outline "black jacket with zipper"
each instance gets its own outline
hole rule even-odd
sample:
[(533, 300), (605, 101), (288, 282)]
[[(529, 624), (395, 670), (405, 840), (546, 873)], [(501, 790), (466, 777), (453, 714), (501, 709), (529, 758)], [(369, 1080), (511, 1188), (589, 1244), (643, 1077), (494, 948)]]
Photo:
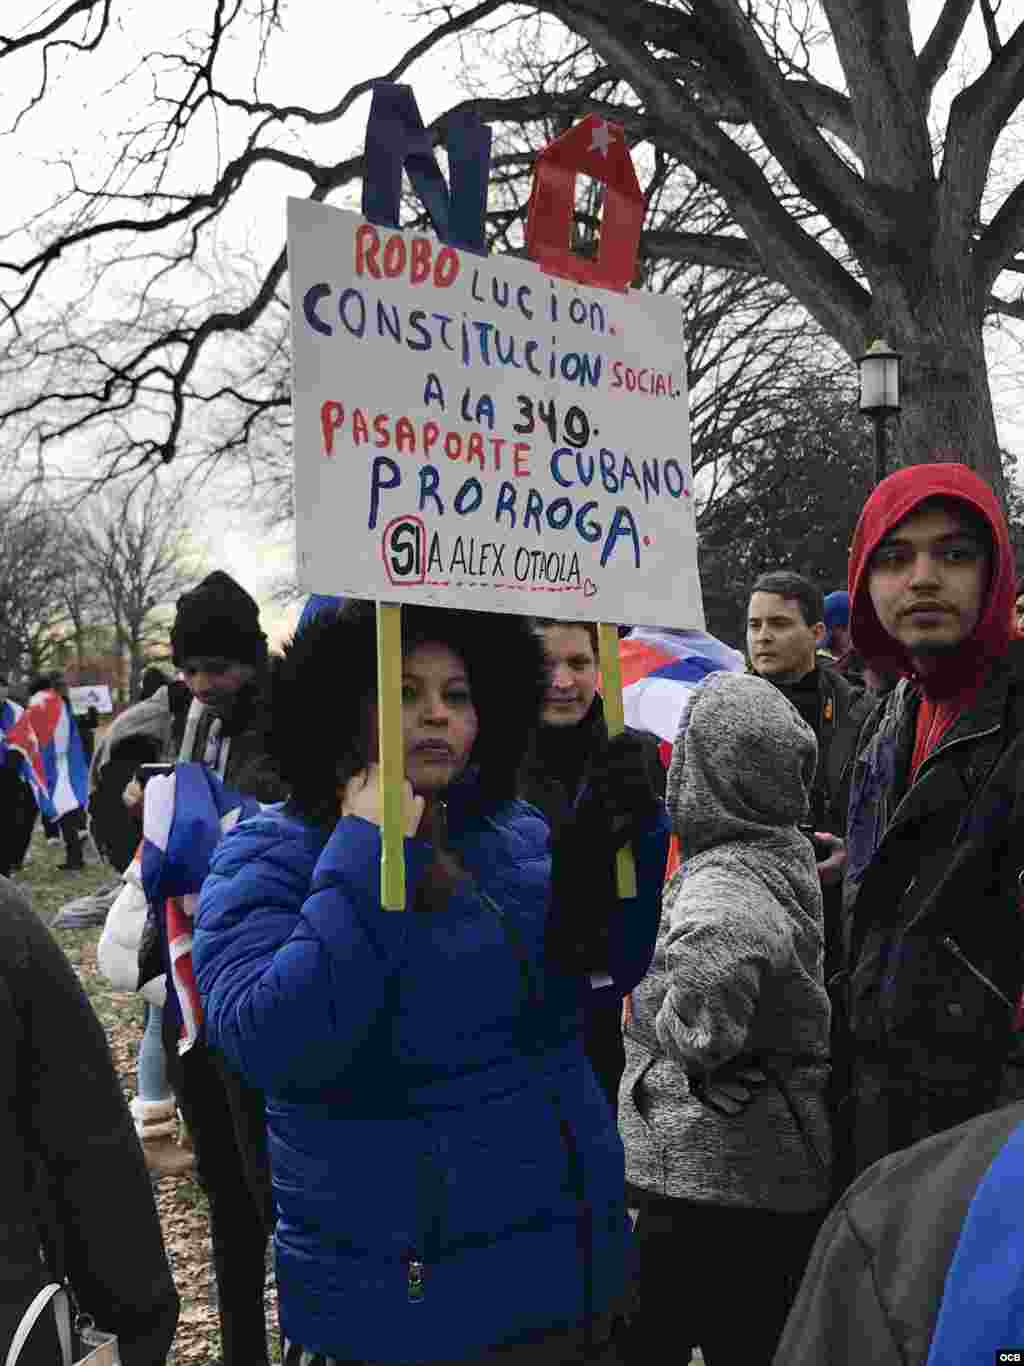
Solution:
[[(810, 797), (809, 821), (815, 829), (844, 837), (852, 771), (859, 733), (873, 707), (873, 699), (858, 689), (819, 656), (814, 672), (817, 696), (813, 714), (795, 701), (794, 690), (784, 686), (780, 689), (794, 704), (815, 731), (819, 749), (818, 764)], [(822, 889), (825, 936), (824, 975), (827, 985), (842, 967), (842, 887), (837, 884)]]
[(848, 836), (849, 860), (845, 885), (846, 1019), (852, 1064), (849, 1111), (852, 1171), (859, 1171), (882, 1155), (984, 1112), (1016, 1094), (1014, 1013), (1024, 980), (1024, 928), (1020, 884), (1024, 856), (1024, 642), (1013, 641), (1006, 655), (992, 665), (979, 693), (910, 780), (920, 693), (907, 679), (877, 707), (862, 731), (852, 781)]
[[(568, 930), (578, 914), (580, 937), (584, 938), (584, 929), (606, 924), (619, 908), (614, 854), (607, 850), (576, 850), (574, 841), (561, 840), (567, 826), (571, 826), (576, 799), (589, 778), (594, 763), (607, 747), (610, 740), (602, 700), (597, 694), (586, 716), (573, 727), (543, 727), (536, 733), (519, 773), (519, 795), (540, 810), (551, 828), (553, 846), (560, 851), (553, 869), (554, 885), (567, 888), (575, 910), (564, 918)], [(614, 1113), (625, 1059), (621, 1025), (622, 999), (610, 986), (592, 990), (586, 1020), (585, 1051)], [(659, 800), (664, 796), (666, 776), (655, 736), (627, 728), (627, 732), (643, 740), (648, 775)]]

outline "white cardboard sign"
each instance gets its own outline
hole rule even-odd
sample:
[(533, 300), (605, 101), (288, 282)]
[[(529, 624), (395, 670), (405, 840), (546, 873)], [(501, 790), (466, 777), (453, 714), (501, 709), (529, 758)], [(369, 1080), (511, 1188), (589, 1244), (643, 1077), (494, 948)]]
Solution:
[(91, 707), (95, 707), (100, 714), (108, 714), (112, 712), (113, 708), (110, 686), (106, 685), (83, 685), (68, 688), (73, 714), (85, 714)]
[(441, 245), (435, 237), (373, 226), (356, 214), (293, 198), (287, 206), (292, 313), (295, 492), (299, 580), (311, 592), (551, 617), (703, 629), (679, 303), (637, 290), (624, 295), (549, 277), (531, 263), (504, 256), (482, 257)]

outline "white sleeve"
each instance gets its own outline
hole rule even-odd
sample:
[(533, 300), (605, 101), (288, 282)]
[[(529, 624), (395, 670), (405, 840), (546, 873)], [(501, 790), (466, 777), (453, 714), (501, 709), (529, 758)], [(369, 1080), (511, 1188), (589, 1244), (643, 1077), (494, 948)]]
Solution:
[(108, 912), (97, 948), (97, 963), (100, 971), (116, 990), (134, 992), (138, 990), (138, 950), (147, 915), (148, 905), (141, 886), (128, 875), (134, 863), (125, 874), (125, 884)]

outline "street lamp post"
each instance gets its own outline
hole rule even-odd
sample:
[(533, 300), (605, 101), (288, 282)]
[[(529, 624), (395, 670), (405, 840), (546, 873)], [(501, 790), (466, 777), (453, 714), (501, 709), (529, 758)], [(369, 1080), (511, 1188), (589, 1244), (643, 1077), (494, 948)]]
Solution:
[(860, 411), (873, 418), (875, 429), (875, 483), (880, 482), (887, 475), (886, 424), (888, 417), (900, 411), (900, 355), (892, 350), (884, 340), (875, 340), (859, 360), (860, 384)]

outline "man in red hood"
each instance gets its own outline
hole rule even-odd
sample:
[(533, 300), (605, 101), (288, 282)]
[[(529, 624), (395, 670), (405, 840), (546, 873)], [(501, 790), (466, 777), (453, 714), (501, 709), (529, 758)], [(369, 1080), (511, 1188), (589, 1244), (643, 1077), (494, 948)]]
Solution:
[(1005, 517), (990, 487), (963, 464), (935, 464), (902, 469), (882, 482), (868, 499), (855, 532), (849, 570), (852, 641), (871, 669), (902, 676), (897, 686), (871, 713), (859, 738), (850, 799), (844, 904), (846, 937), (845, 1047), (837, 1051), (837, 1081), (846, 1094), (838, 1113), (836, 1140), (848, 1178), (886, 1154), (1013, 1099), (1014, 1011), (1024, 980), (1024, 918), (1018, 908), (1018, 881), (1024, 861), (1024, 643), (1014, 639), (1014, 565)]

